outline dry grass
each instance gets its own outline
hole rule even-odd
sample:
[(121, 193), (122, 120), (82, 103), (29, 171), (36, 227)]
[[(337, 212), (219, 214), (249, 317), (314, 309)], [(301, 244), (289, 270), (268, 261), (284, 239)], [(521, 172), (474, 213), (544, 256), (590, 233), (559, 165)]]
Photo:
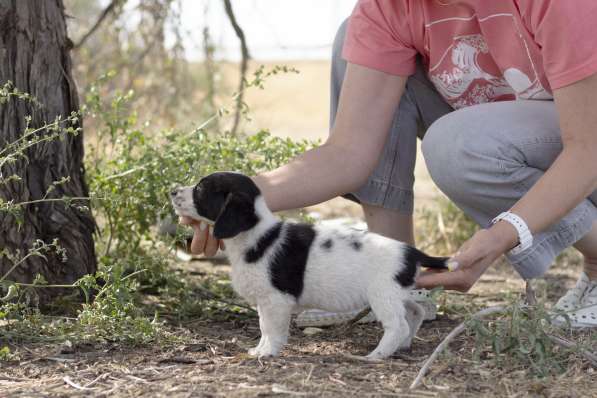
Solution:
[[(289, 344), (278, 359), (259, 360), (248, 357), (246, 351), (258, 341), (259, 331), (257, 318), (232, 318), (223, 321), (197, 320), (173, 330), (185, 342), (165, 347), (128, 348), (112, 345), (93, 345), (76, 347), (40, 345), (11, 347), (20, 360), (4, 363), (0, 373), (0, 396), (156, 396), (180, 397), (197, 396), (253, 397), (262, 396), (373, 396), (462, 397), (509, 396), (588, 397), (596, 396), (597, 371), (575, 354), (568, 358), (568, 369), (564, 375), (541, 380), (530, 377), (526, 369), (514, 366), (498, 366), (486, 357), (481, 362), (473, 361), (474, 338), (471, 333), (462, 335), (451, 344), (449, 353), (440, 356), (421, 388), (414, 391), (407, 390), (422, 363), (449, 331), (475, 309), (505, 303), (509, 295), (521, 292), (522, 284), (505, 265), (501, 265), (486, 275), (469, 295), (443, 294), (440, 300), (440, 312), (437, 320), (424, 324), (410, 351), (397, 354), (391, 359), (379, 364), (350, 360), (345, 354), (365, 355), (376, 346), (382, 331), (378, 325), (356, 325), (347, 332), (341, 327), (333, 327), (313, 336), (306, 336), (298, 328), (293, 328)], [(541, 284), (552, 300), (574, 281), (580, 264), (573, 261), (553, 270)], [(229, 266), (200, 261), (183, 265), (191, 275), (227, 274)], [(584, 339), (589, 332), (574, 335)]]

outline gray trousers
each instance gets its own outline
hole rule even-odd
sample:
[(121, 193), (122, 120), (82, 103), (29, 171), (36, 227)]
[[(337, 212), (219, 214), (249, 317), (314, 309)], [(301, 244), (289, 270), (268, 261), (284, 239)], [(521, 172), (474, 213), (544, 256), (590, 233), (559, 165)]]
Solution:
[[(360, 202), (408, 213), (413, 211), (413, 189), (417, 137), (422, 138), (422, 150), (430, 175), (439, 188), (460, 208), (483, 228), (488, 227), (495, 216), (511, 208), (535, 183), (550, 166), (562, 150), (562, 144), (558, 115), (553, 101), (511, 101), (482, 104), (454, 111), (440, 96), (419, 66), (416, 73), (408, 79), (405, 92), (396, 111), (388, 138), (378, 165), (364, 186), (349, 195)], [(597, 217), (597, 190), (561, 220), (546, 231), (536, 235), (533, 246), (517, 256), (508, 256), (509, 261), (523, 278), (528, 279), (543, 275), (559, 253), (576, 242), (588, 233)], [(333, 46), (331, 86), (331, 126), (334, 121), (346, 65), (341, 55), (346, 23), (340, 27)]]

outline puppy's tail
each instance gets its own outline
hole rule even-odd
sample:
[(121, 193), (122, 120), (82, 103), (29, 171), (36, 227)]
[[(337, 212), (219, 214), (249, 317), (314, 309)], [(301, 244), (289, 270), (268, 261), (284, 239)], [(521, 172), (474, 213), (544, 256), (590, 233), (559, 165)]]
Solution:
[(415, 248), (410, 247), (408, 255), (411, 261), (419, 266), (435, 269), (445, 269), (452, 270), (449, 257), (434, 257), (430, 256)]

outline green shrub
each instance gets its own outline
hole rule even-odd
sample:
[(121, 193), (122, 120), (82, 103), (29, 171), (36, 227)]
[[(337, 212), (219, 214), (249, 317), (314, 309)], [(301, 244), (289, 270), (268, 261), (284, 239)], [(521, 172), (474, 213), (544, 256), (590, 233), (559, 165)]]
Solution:
[[(111, 98), (102, 97), (100, 87), (113, 76), (109, 74), (90, 87), (82, 112), (97, 129), (87, 133), (88, 148), (85, 163), (93, 213), (100, 227), (95, 241), (100, 263), (97, 274), (86, 276), (72, 285), (49, 286), (40, 276), (33, 284), (20, 284), (9, 281), (8, 275), (0, 276), (0, 289), (4, 291), (0, 304), (0, 316), (7, 323), (0, 330), (0, 338), (15, 340), (87, 340), (122, 342), (138, 344), (169, 338), (158, 315), (163, 314), (173, 321), (192, 316), (213, 315), (218, 312), (244, 314), (252, 310), (228, 304), (232, 293), (231, 289), (215, 289), (216, 285), (206, 280), (205, 286), (191, 283), (180, 272), (171, 268), (173, 240), (157, 235), (157, 220), (173, 215), (168, 193), (174, 185), (195, 183), (200, 177), (217, 170), (232, 170), (252, 174), (278, 167), (315, 144), (307, 141), (298, 142), (272, 136), (266, 131), (236, 136), (211, 130), (208, 123), (226, 114), (223, 110), (203, 124), (189, 131), (176, 130), (153, 131), (149, 123), (139, 123), (129, 104), (134, 93), (117, 93)], [(75, 306), (76, 319), (67, 319), (45, 315), (33, 306), (36, 288), (67, 287), (84, 294), (84, 304)], [(0, 165), (18, 158), (23, 146), (58, 138), (62, 135), (79, 133), (68, 128), (68, 118), (49, 125), (52, 135), (8, 145), (0, 155)], [(21, 265), (27, 256), (41, 255), (49, 250), (60, 251), (60, 242), (41, 242), (24, 253), (0, 253), (12, 260), (15, 268)], [(11, 96), (26, 101), (35, 100), (6, 84), (0, 92), (0, 103)], [(261, 67), (247, 86), (262, 86), (264, 77), (285, 71), (282, 67), (266, 73)], [(21, 203), (1, 202), (0, 210), (17, 214)], [(154, 303), (147, 303), (147, 294), (155, 297)], [(28, 137), (35, 137), (34, 133), (26, 132)], [(61, 198), (68, 204), (72, 201), (68, 198)]]

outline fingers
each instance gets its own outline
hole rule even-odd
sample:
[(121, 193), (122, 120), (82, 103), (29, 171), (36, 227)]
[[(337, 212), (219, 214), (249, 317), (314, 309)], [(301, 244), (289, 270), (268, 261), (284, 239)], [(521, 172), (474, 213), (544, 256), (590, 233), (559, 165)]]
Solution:
[(203, 253), (206, 257), (211, 257), (215, 255), (219, 249), (225, 250), (223, 241), (216, 239), (213, 235), (213, 227), (208, 227), (206, 223), (200, 221), (191, 223), (194, 230), (194, 234), (190, 248), (191, 253), (197, 255)]
[(219, 245), (219, 241), (215, 238), (213, 236), (213, 228), (209, 226), (207, 234), (207, 240), (205, 246), (205, 250), (204, 252), (206, 256), (210, 257), (214, 256), (217, 252)]
[(452, 269), (449, 268), (448, 270), (444, 269), (430, 268), (426, 268), (423, 266), (425, 270), (421, 272), (423, 273), (421, 274), (434, 273), (440, 273), (447, 272)]
[(189, 225), (193, 227), (194, 233), (190, 248), (191, 253), (196, 255), (203, 254), (208, 257), (212, 257), (217, 253), (218, 249), (225, 250), (225, 247), (223, 241), (216, 239), (213, 235), (213, 227), (209, 226), (204, 221), (198, 221), (186, 216), (181, 216), (179, 219), (179, 223), (183, 225)]
[(470, 267), (483, 258), (486, 254), (484, 248), (485, 245), (483, 236), (477, 233), (472, 238), (465, 242), (453, 257), (448, 262), (449, 269), (453, 271), (457, 269), (466, 268)]
[(455, 290), (465, 292), (471, 288), (476, 279), (464, 271), (460, 270), (455, 272), (433, 273), (422, 273), (416, 280), (416, 288), (422, 288), (431, 289), (440, 286), (450, 290)]
[(206, 224), (202, 222), (192, 224), (194, 230), (194, 234), (193, 239), (191, 243), (191, 253), (196, 254), (200, 254), (204, 252), (208, 238), (208, 229), (206, 228)]
[(182, 225), (191, 225), (195, 223), (197, 223), (198, 222), (189, 217), (184, 216), (180, 216), (179, 219), (179, 223)]

